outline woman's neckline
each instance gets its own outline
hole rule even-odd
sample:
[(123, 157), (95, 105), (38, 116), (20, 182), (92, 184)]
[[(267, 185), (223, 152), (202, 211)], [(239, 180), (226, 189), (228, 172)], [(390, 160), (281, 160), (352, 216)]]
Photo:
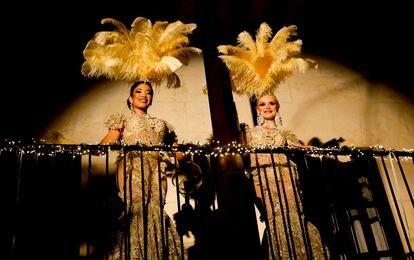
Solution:
[(275, 120), (265, 120), (263, 124), (260, 126), (263, 128), (269, 130), (277, 129), (278, 128), (276, 123)]
[(136, 117), (150, 117), (150, 116), (149, 114), (145, 112), (141, 113), (137, 113), (135, 110), (131, 110), (131, 114)]

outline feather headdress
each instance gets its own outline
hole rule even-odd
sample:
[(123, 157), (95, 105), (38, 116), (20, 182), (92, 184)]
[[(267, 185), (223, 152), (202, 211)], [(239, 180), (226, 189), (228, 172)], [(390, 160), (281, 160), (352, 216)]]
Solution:
[(101, 24), (112, 24), (116, 27), (114, 31), (105, 31), (97, 32), (94, 36), (87, 44), (83, 52), (84, 60), (81, 70), (82, 75), (89, 77), (97, 77), (104, 76), (110, 79), (134, 82), (141, 80), (148, 81), (158, 85), (166, 81), (166, 86), (175, 88), (180, 86), (180, 81), (175, 71), (184, 64), (187, 64), (191, 54), (200, 54), (201, 50), (197, 48), (188, 46), (189, 42), (188, 36), (196, 27), (195, 23), (185, 24), (180, 21), (170, 23), (163, 21), (156, 21), (153, 25), (150, 20), (143, 17), (137, 17), (133, 22), (130, 30), (122, 23), (112, 18), (108, 18), (102, 19)]
[(272, 30), (267, 23), (262, 23), (257, 31), (255, 40), (248, 32), (244, 31), (239, 34), (237, 40), (239, 46), (225, 45), (221, 45), (217, 47), (218, 51), (223, 55), (219, 55), (227, 67), (231, 77), (232, 87), (235, 92), (239, 94), (246, 94), (250, 97), (255, 96), (259, 96), (265, 93), (274, 92), (278, 87), (280, 83), (297, 70), (304, 72), (311, 67), (317, 67), (316, 62), (310, 59), (305, 59), (298, 57), (301, 51), (302, 41), (298, 39), (294, 41), (290, 41), (291, 36), (296, 36), (297, 27), (294, 25), (284, 27), (278, 31), (271, 40)]

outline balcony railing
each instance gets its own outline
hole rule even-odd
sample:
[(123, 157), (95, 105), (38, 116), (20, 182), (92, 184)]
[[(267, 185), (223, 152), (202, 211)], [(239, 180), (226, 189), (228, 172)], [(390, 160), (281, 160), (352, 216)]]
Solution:
[[(309, 260), (315, 254), (308, 223), (317, 228), (323, 245), (325, 257), (332, 259), (352, 259), (362, 257), (373, 259), (406, 259), (413, 257), (414, 229), (414, 203), (412, 191), (414, 184), (414, 151), (367, 148), (300, 149), (296, 148), (253, 149), (235, 144), (223, 146), (216, 144), (203, 145), (183, 144), (176, 148), (163, 146), (125, 145), (106, 146), (82, 144), (68, 145), (3, 141), (0, 148), (0, 166), (2, 174), (6, 217), (3, 234), (7, 251), (16, 259), (34, 256), (59, 259), (63, 258), (106, 259), (114, 233), (130, 234), (129, 225), (125, 225), (132, 201), (125, 189), (131, 189), (131, 178), (123, 177), (123, 198), (118, 196), (119, 181), (115, 161), (133, 152), (142, 160), (147, 152), (163, 153), (164, 157), (158, 156), (157, 176), (167, 176), (170, 196), (165, 204), (161, 203), (160, 223), (165, 224), (164, 210), (175, 222), (181, 241), (182, 258), (195, 259), (213, 254), (225, 254), (226, 244), (221, 232), (225, 232), (222, 224), (223, 208), (231, 209), (222, 198), (241, 197), (251, 201), (257, 215), (250, 229), (258, 231), (255, 238), (260, 246), (260, 251), (254, 252), (258, 259), (277, 259), (283, 254), (294, 260), (300, 254), (296, 245), (292, 222), (299, 221), (297, 227), (304, 246), (304, 254)], [(169, 244), (163, 236), (158, 248), (166, 258)], [(177, 152), (187, 153), (187, 163), (176, 163), (175, 156)], [(263, 155), (269, 156), (272, 164), (257, 166), (258, 158)], [(228, 167), (229, 162), (221, 163), (220, 158), (230, 157), (230, 165), (242, 165), (242, 169)], [(123, 239), (124, 249), (131, 247), (130, 240)], [(186, 235), (189, 231), (193, 235), (190, 246)], [(120, 255), (127, 260), (132, 256), (128, 253)], [(273, 159), (285, 157), (284, 164)], [(173, 164), (165, 164), (166, 155)], [(159, 196), (166, 196), (160, 189)], [(244, 188), (246, 193), (240, 196)], [(145, 250), (149, 250), (145, 241)], [(227, 189), (234, 186), (238, 189)]]

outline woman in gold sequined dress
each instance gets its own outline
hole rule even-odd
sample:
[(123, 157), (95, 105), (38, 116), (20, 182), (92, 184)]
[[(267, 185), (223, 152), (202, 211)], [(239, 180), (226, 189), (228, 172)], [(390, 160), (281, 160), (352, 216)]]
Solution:
[[(318, 229), (304, 217), (301, 199), (301, 194), (296, 165), (283, 154), (275, 152), (272, 156), (268, 153), (251, 153), (251, 161), (253, 181), (257, 196), (261, 199), (265, 206), (267, 215), (265, 235), (263, 242), (267, 248), (268, 259), (329, 259), (329, 253), (322, 242)], [(304, 147), (298, 140), (295, 135), (281, 127), (281, 123), (277, 122), (277, 114), (280, 106), (276, 96), (271, 94), (261, 96), (257, 99), (256, 108), (259, 120), (258, 125), (247, 130), (247, 144), (252, 147), (262, 148), (283, 147), (287, 146)]]
[[(181, 259), (182, 252), (180, 238), (173, 223), (163, 208), (167, 190), (166, 176), (159, 171), (160, 153), (151, 151), (129, 151), (125, 156), (120, 154), (118, 160), (118, 184), (120, 196), (127, 206), (127, 213), (123, 217), (129, 217), (129, 227), (124, 230), (117, 235), (115, 246), (110, 255), (109, 259)], [(111, 114), (105, 123), (109, 130), (100, 144), (109, 144), (120, 142), (130, 145), (139, 144), (148, 145), (176, 145), (176, 137), (171, 127), (164, 121), (150, 116), (147, 112), (153, 97), (153, 90), (150, 82), (135, 82), (130, 89), (130, 95), (127, 100), (130, 112), (125, 114), (117, 113)], [(126, 168), (126, 174), (123, 173)]]

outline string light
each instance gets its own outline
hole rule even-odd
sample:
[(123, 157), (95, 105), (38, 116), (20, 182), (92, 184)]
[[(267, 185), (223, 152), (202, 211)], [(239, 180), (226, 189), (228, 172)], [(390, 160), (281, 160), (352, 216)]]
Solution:
[(372, 157), (385, 156), (392, 152), (399, 158), (403, 160), (411, 160), (414, 156), (414, 149), (409, 149), (405, 148), (400, 150), (392, 149), (387, 149), (380, 145), (371, 146), (368, 148), (359, 148), (353, 145), (349, 147), (335, 147), (329, 148), (309, 147), (276, 147), (265, 145), (258, 147), (250, 147), (233, 141), (226, 145), (220, 145), (219, 141), (211, 141), (203, 144), (199, 142), (195, 143), (182, 143), (175, 147), (168, 145), (147, 145), (141, 142), (134, 145), (129, 145), (124, 142), (118, 142), (110, 145), (90, 144), (49, 144), (41, 140), (32, 139), (31, 141), (25, 142), (21, 140), (15, 140), (5, 139), (0, 142), (0, 154), (4, 152), (13, 152), (18, 151), (24, 154), (37, 154), (37, 156), (55, 156), (61, 153), (70, 153), (74, 156), (79, 156), (91, 154), (104, 157), (110, 152), (118, 150), (121, 154), (125, 151), (151, 151), (182, 152), (188, 155), (204, 155), (207, 157), (214, 156), (212, 157), (240, 154), (253, 153), (284, 153), (288, 155), (304, 154), (317, 157), (326, 156), (351, 155), (357, 157), (374, 156)]

